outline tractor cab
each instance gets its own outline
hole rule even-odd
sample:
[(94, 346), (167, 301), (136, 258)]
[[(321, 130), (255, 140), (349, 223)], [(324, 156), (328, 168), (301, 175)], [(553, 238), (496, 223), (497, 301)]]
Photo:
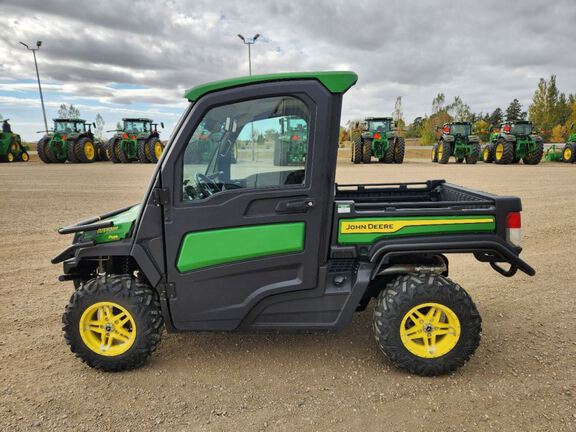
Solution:
[(365, 118), (366, 130), (370, 132), (386, 133), (394, 131), (393, 124), (393, 119), (389, 117), (371, 117), (371, 118)]
[(144, 118), (123, 118), (123, 129), (125, 132), (142, 133), (147, 133), (152, 131), (152, 120)]
[(453, 122), (444, 124), (443, 129), (443, 133), (455, 136), (467, 137), (472, 135), (472, 124), (469, 122)]
[(501, 132), (506, 134), (510, 134), (516, 136), (527, 136), (531, 135), (533, 130), (533, 124), (529, 121), (512, 121), (510, 122), (506, 122), (501, 125)]
[(54, 119), (54, 132), (61, 134), (69, 134), (86, 132), (90, 128), (90, 124), (87, 124), (85, 120), (81, 119)]

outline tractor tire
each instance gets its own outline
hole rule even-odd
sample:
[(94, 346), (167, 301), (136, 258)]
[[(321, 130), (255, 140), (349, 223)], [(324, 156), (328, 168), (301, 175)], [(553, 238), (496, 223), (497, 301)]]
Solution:
[(67, 157), (67, 161), (71, 163), (79, 163), (80, 161), (75, 148), (75, 141), (68, 140), (66, 144)]
[(98, 160), (101, 161), (109, 161), (109, 160), (106, 149), (106, 143), (100, 140), (97, 144), (97, 152)]
[(124, 151), (118, 142), (114, 147), (115, 151), (116, 154), (120, 163), (131, 163), (132, 161), (128, 156), (125, 151), (125, 149)]
[(362, 158), (362, 162), (365, 164), (369, 164), (371, 163), (372, 153), (372, 141), (370, 140), (364, 140), (363, 145)]
[(45, 136), (38, 141), (37, 146), (37, 152), (39, 157), (42, 162), (47, 163), (52, 163), (50, 159), (47, 154), (48, 145), (50, 141), (50, 137), (46, 136)]
[(363, 150), (362, 152), (363, 146), (362, 138), (358, 135), (352, 144), (352, 149), (351, 147), (352, 154), (351, 158), (353, 164), (359, 164), (362, 160)]
[(405, 154), (405, 141), (403, 137), (399, 137), (395, 140), (394, 147), (394, 163), (400, 164), (403, 163)]
[(72, 352), (82, 361), (91, 367), (105, 371), (121, 371), (133, 369), (142, 366), (156, 349), (160, 341), (164, 323), (157, 293), (147, 284), (134, 279), (127, 275), (109, 275), (95, 278), (81, 285), (73, 294), (62, 317), (64, 337)]
[(496, 144), (494, 151), (494, 159), (497, 164), (509, 164), (513, 162), (514, 156), (514, 144), (511, 142), (503, 140), (499, 140)]
[(26, 162), (28, 162), (30, 159), (29, 153), (25, 150), (23, 150), (19, 157), (19, 161)]
[(490, 163), (494, 162), (494, 148), (493, 144), (490, 144), (486, 145), (482, 151), (483, 151), (483, 161), (486, 163)]
[(532, 152), (527, 154), (523, 159), (524, 164), (529, 165), (536, 165), (540, 163), (544, 153), (544, 149), (543, 142), (541, 141), (537, 141), (536, 144), (536, 149)]
[(393, 163), (394, 163), (394, 140), (389, 140), (388, 143), (388, 147), (384, 154), (383, 161), (383, 162), (388, 164)]
[(437, 163), (438, 161), (438, 145), (436, 142), (433, 146), (431, 156), (431, 160), (433, 163)]
[(480, 154), (480, 144), (475, 142), (472, 146), (470, 153), (465, 159), (466, 160), (466, 164), (476, 164), (479, 158)]
[(146, 151), (146, 155), (148, 159), (151, 163), (157, 163), (160, 159), (164, 150), (164, 146), (160, 139), (157, 136), (149, 138), (146, 142), (145, 147)]
[(144, 140), (139, 140), (137, 146), (137, 150), (138, 158), (139, 162), (144, 163), (150, 163), (150, 161), (147, 156), (146, 151), (146, 141)]
[(445, 141), (441, 140), (438, 145), (438, 163), (443, 164), (447, 164), (450, 158), (451, 154), (451, 145)]
[(95, 161), (96, 157), (96, 147), (93, 140), (88, 137), (82, 137), (75, 142), (73, 148), (77, 158), (79, 162), (84, 163), (91, 163)]
[(472, 300), (463, 288), (446, 277), (433, 273), (421, 273), (399, 276), (380, 293), (374, 312), (373, 325), (376, 339), (382, 352), (398, 367), (417, 375), (432, 376), (447, 374), (464, 365), (474, 353), (479, 345), (481, 337), (481, 318)]
[(106, 153), (109, 160), (116, 164), (121, 162), (119, 156), (120, 149), (118, 145), (118, 141), (119, 141), (118, 137), (113, 137), (108, 140), (108, 141), (106, 145)]
[(562, 154), (562, 161), (568, 163), (574, 163), (576, 160), (576, 143), (567, 143), (564, 148)]

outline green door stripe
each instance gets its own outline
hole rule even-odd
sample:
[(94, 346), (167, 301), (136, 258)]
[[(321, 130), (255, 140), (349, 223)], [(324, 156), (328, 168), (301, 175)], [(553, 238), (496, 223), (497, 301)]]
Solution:
[(284, 223), (227, 228), (187, 233), (183, 239), (177, 261), (177, 268), (180, 273), (204, 268), (212, 266), (274, 255), (304, 251), (305, 227), (305, 222), (296, 222), (294, 223)]

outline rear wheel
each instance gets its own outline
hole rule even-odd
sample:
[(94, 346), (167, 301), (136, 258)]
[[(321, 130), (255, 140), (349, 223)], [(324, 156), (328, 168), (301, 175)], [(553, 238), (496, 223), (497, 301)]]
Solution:
[(533, 151), (528, 153), (523, 159), (524, 164), (530, 165), (534, 165), (539, 164), (541, 160), (544, 153), (544, 149), (542, 141), (536, 141), (534, 150)]
[(465, 158), (467, 164), (476, 164), (479, 158), (480, 154), (480, 144), (478, 143), (472, 143), (470, 152)]
[(126, 146), (129, 145), (133, 145), (131, 144), (127, 144), (126, 140), (122, 146), (119, 140), (118, 143), (114, 145), (115, 152), (121, 164), (122, 163), (131, 163), (132, 161), (128, 156)]
[(438, 162), (438, 145), (436, 142), (433, 146), (432, 150), (431, 157), (432, 162)]
[(139, 140), (137, 145), (138, 159), (141, 163), (150, 163), (150, 161), (147, 156), (146, 153), (146, 141), (144, 140)]
[(511, 142), (503, 140), (499, 140), (496, 144), (494, 151), (494, 159), (497, 164), (509, 164), (513, 162), (514, 156), (514, 144)]
[(77, 357), (91, 367), (107, 371), (119, 371), (133, 369), (143, 365), (159, 344), (163, 327), (163, 320), (157, 295), (148, 285), (126, 276), (113, 276), (95, 278), (81, 285), (73, 294), (62, 318), (64, 335), (71, 350)]
[(164, 149), (164, 147), (161, 141), (158, 137), (151, 137), (146, 141), (145, 148), (146, 156), (149, 161), (153, 163), (157, 163), (161, 157)]
[(93, 141), (90, 137), (82, 137), (75, 142), (73, 146), (75, 154), (79, 162), (86, 163), (91, 163), (95, 161), (96, 157), (96, 147)]
[(431, 273), (401, 275), (380, 293), (374, 313), (373, 323), (376, 339), (381, 350), (396, 366), (418, 375), (434, 376), (449, 373), (462, 366), (469, 360), (479, 345), (481, 334), (481, 318), (471, 298), (459, 285), (440, 275)]
[(106, 152), (108, 159), (112, 161), (114, 163), (120, 163), (119, 152), (119, 138), (117, 137), (113, 137), (108, 140), (106, 147)]
[(394, 162), (399, 164), (403, 162), (405, 154), (405, 141), (403, 137), (399, 137), (395, 139), (394, 150)]
[(447, 164), (451, 155), (451, 148), (450, 143), (448, 143), (443, 140), (439, 142), (437, 156), (438, 154), (438, 162), (441, 164)]
[(362, 154), (363, 156), (362, 147), (363, 147), (362, 143), (362, 139), (359, 135), (354, 141), (352, 145), (352, 162), (355, 164), (359, 164), (362, 160)]
[(370, 140), (364, 140), (363, 144), (362, 161), (365, 165), (371, 163), (372, 153), (372, 141)]
[(483, 152), (483, 161), (486, 163), (492, 163), (494, 160), (494, 154), (493, 145), (489, 144), (484, 147)]
[(45, 136), (38, 141), (37, 148), (37, 152), (39, 157), (42, 162), (47, 163), (51, 163), (51, 160), (49, 159), (46, 151), (50, 140), (50, 136)]
[(75, 141), (71, 140), (67, 140), (66, 143), (67, 160), (72, 163), (76, 163), (80, 162), (80, 160), (77, 153), (76, 152)]
[(23, 162), (28, 162), (30, 157), (27, 151), (23, 150), (21, 154), (19, 159)]
[(564, 148), (563, 150), (562, 157), (563, 162), (570, 163), (574, 163), (576, 160), (576, 143), (567, 143)]
[(388, 140), (386, 152), (385, 150), (384, 155), (383, 162), (386, 163), (393, 163), (394, 161), (394, 140)]

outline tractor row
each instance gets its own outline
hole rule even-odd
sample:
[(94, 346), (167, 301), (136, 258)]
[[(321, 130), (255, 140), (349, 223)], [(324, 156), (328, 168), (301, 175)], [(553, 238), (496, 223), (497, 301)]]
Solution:
[(156, 123), (149, 119), (141, 118), (123, 118), (123, 129), (115, 130), (116, 134), (107, 142), (97, 140), (92, 130), (95, 124), (81, 119), (67, 119), (59, 118), (54, 120), (54, 127), (39, 140), (37, 147), (39, 158), (46, 163), (63, 163), (67, 161), (73, 163), (87, 163), (110, 160), (115, 163), (129, 163), (135, 161), (146, 163), (156, 163), (161, 156), (164, 146), (160, 139)]
[(362, 163), (366, 164), (371, 163), (373, 156), (381, 163), (403, 163), (405, 152), (405, 145), (404, 138), (398, 135), (396, 126), (392, 118), (388, 117), (369, 117), (363, 122), (358, 122), (352, 126), (353, 133), (351, 155), (351, 159), (352, 163), (357, 164)]

